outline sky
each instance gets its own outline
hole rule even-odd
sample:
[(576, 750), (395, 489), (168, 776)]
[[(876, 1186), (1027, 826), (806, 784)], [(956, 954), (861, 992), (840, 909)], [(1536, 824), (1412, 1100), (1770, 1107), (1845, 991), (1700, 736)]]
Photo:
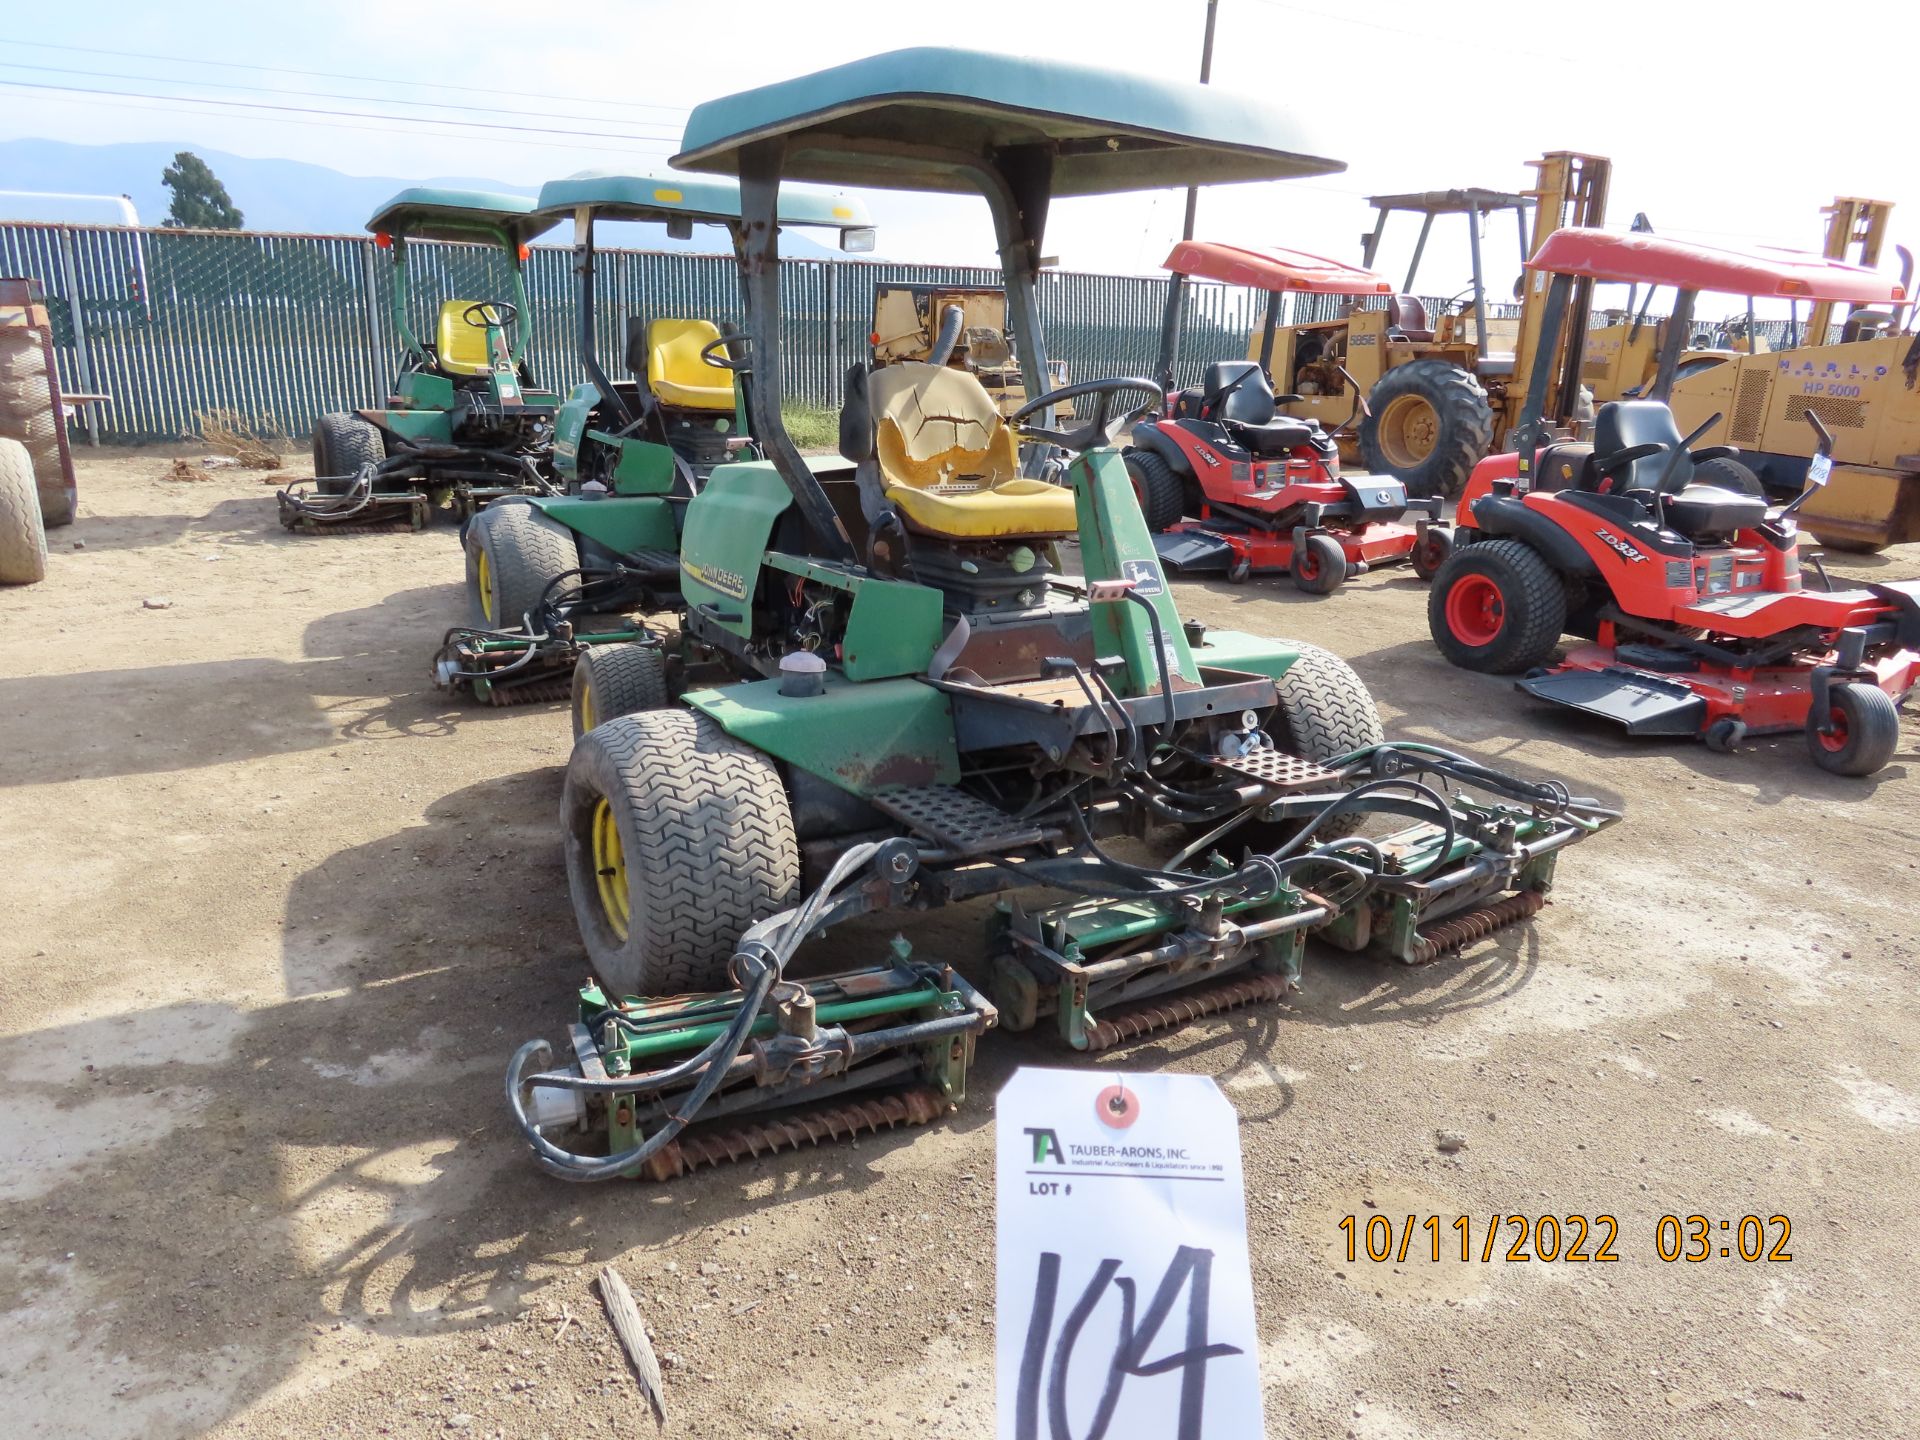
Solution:
[[(1841, 193), (1895, 201), (1893, 236), (1920, 251), (1920, 165), (1914, 164), (1910, 87), (1859, 68), (1884, 55), (1895, 73), (1920, 51), (1920, 7), (1911, 0), (1858, 0), (1809, 31), (1806, 10), (1769, 0), (1608, 0), (1604, 21), (1556, 27), (1547, 16), (1593, 17), (1527, 0), (1371, 0), (1364, 6), (1272, 0), (1219, 0), (1213, 84), (1266, 96), (1349, 164), (1347, 172), (1307, 181), (1210, 188), (1199, 199), (1198, 238), (1293, 247), (1357, 261), (1369, 194), (1467, 185), (1523, 190), (1531, 157), (1556, 148), (1613, 158), (1609, 222), (1622, 227), (1643, 211), (1659, 232), (1727, 244), (1819, 245), (1822, 206)], [(86, 143), (167, 139), (240, 154), (305, 160), (357, 175), (478, 175), (527, 186), (583, 168), (664, 168), (690, 106), (704, 99), (889, 49), (924, 44), (993, 45), (1163, 78), (1197, 79), (1205, 0), (1032, 0), (1011, 10), (833, 0), (810, 6), (790, 0), (602, 0), (567, 24), (518, 0), (462, 0), (459, 26), (420, 26), (382, 0), (263, 7), (257, 0), (196, 0), (189, 28), (180, 9), (127, 0), (91, 0), (84, 30), (57, 10), (19, 8), (0, 39), (0, 139), (30, 136)], [(1153, 274), (1180, 230), (1185, 196), (1176, 190), (1058, 203), (1044, 249), (1067, 269)], [(883, 255), (903, 261), (993, 263), (985, 205), (970, 198), (870, 192)], [(1445, 294), (1467, 283), (1465, 224), (1455, 222), (1431, 242), (1417, 290)], [(1488, 230), (1489, 287), (1518, 272), (1511, 219)], [(1380, 269), (1400, 278), (1418, 225), (1404, 218), (1381, 253)], [(956, 33), (967, 15), (980, 32)]]

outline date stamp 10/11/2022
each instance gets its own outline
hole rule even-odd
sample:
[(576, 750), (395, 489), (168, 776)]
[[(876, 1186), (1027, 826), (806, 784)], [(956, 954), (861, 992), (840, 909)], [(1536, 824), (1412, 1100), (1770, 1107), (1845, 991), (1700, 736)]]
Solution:
[[(1504, 1262), (1614, 1263), (1647, 1254), (1646, 1246), (1622, 1237), (1622, 1224), (1613, 1214), (1501, 1214), (1452, 1216), (1374, 1213), (1345, 1215), (1337, 1223), (1347, 1262), (1401, 1263), (1422, 1261), (1490, 1264)], [(1715, 1260), (1751, 1263), (1790, 1262), (1791, 1221), (1787, 1216), (1748, 1214), (1721, 1218), (1698, 1214), (1661, 1214), (1651, 1225), (1651, 1256), (1663, 1263), (1698, 1263)]]

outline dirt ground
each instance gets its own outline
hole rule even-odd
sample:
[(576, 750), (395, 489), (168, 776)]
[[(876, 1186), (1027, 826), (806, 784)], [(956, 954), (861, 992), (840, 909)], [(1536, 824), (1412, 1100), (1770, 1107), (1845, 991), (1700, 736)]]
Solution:
[[(560, 869), (554, 819), (569, 736), (564, 710), (455, 708), (430, 688), (428, 658), (462, 604), (455, 532), (306, 540), (284, 536), (257, 476), (166, 482), (161, 457), (89, 459), (78, 524), (56, 534), (46, 583), (0, 593), (0, 1061), (11, 1096), (0, 1122), (0, 1431), (66, 1437), (638, 1434), (651, 1432), (589, 1281), (609, 1261), (630, 1279), (667, 1367), (669, 1433), (692, 1436), (991, 1435), (993, 1352), (992, 1096), (1018, 1063), (1071, 1063), (1042, 1039), (993, 1036), (953, 1123), (709, 1172), (673, 1186), (569, 1187), (536, 1172), (506, 1123), (499, 1083), (510, 1050), (535, 1034), (558, 1039), (583, 968)], [(1920, 1024), (1915, 1015), (1920, 724), (1910, 715), (1897, 761), (1867, 782), (1824, 776), (1791, 738), (1727, 757), (1544, 715), (1500, 681), (1448, 669), (1427, 640), (1419, 582), (1389, 570), (1314, 602), (1281, 585), (1182, 587), (1187, 614), (1327, 645), (1358, 665), (1398, 736), (1437, 740), (1626, 806), (1629, 820), (1567, 856), (1553, 906), (1531, 926), (1426, 970), (1313, 954), (1306, 993), (1288, 1010), (1233, 1014), (1100, 1062), (1215, 1075), (1241, 1114), (1269, 1434), (1307, 1437), (1888, 1436), (1913, 1433), (1920, 1232), (1911, 1198), (1920, 1133)], [(1339, 1219), (1439, 1215), (1616, 1215), (1618, 1264), (1346, 1261)], [(1661, 1214), (1790, 1216), (1790, 1263), (1661, 1263), (1654, 1228)], [(920, 952), (978, 962), (977, 908), (910, 922)], [(1920, 574), (1917, 547), (1836, 567), (1857, 575)], [(1436, 1131), (1462, 1131), (1467, 1148), (1442, 1154)]]

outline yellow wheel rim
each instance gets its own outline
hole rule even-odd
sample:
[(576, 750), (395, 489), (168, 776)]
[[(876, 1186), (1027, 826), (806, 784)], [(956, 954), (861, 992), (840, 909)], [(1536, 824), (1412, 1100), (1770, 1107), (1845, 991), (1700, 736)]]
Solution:
[(477, 552), (476, 571), (476, 582), (479, 594), (479, 605), (483, 618), (490, 624), (494, 622), (494, 600), (491, 583), (491, 569), (489, 557), (484, 548), (479, 548)]
[(1420, 395), (1402, 395), (1392, 400), (1381, 415), (1378, 429), (1379, 443), (1388, 463), (1395, 468), (1417, 466), (1432, 454), (1438, 440), (1439, 418), (1431, 404)]
[(610, 928), (621, 943), (625, 943), (629, 936), (630, 906), (624, 850), (610, 803), (603, 797), (596, 800), (591, 820), (591, 839), (598, 894), (603, 914)]
[(580, 726), (583, 734), (597, 727), (597, 708), (592, 684), (588, 682), (583, 685), (580, 701)]

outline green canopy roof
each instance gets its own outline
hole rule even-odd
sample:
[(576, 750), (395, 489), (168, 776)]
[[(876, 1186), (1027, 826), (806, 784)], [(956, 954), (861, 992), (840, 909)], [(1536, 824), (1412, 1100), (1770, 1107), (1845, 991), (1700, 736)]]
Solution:
[[(569, 216), (576, 207), (591, 206), (603, 219), (661, 221), (684, 215), (701, 222), (722, 223), (739, 217), (739, 189), (735, 181), (678, 175), (668, 177), (607, 171), (586, 171), (544, 184), (536, 207), (549, 225)], [(827, 226), (842, 228), (871, 226), (872, 222), (863, 202), (850, 196), (809, 186), (783, 186), (779, 202), (782, 224)]]
[(367, 223), (368, 231), (414, 238), (467, 242), (499, 240), (503, 235), (517, 247), (553, 227), (559, 218), (536, 215), (532, 198), (489, 192), (431, 187), (409, 187), (388, 200)]
[(1214, 88), (1049, 60), (946, 48), (918, 48), (887, 53), (701, 104), (690, 115), (675, 167), (737, 175), (740, 149), (749, 142), (784, 136), (789, 144), (783, 174), (794, 179), (891, 188), (973, 192), (981, 187), (968, 166), (1007, 146), (1042, 145), (1053, 151), (1052, 193), (1078, 195), (1328, 174), (1343, 170), (1296, 117), (1254, 98)]

